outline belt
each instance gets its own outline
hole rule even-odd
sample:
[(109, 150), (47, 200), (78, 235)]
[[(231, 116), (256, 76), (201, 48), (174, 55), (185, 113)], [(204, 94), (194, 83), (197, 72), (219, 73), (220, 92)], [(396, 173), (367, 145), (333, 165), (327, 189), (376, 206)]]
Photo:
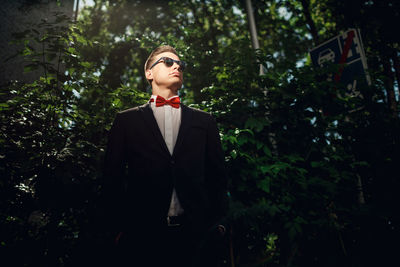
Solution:
[(180, 226), (186, 222), (186, 220), (185, 216), (181, 215), (177, 216), (166, 216), (167, 226), (172, 227)]

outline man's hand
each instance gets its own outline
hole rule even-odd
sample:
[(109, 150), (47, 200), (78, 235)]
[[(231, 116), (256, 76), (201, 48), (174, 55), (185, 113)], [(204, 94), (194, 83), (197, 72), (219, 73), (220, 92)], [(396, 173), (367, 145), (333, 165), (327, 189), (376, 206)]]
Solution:
[(226, 230), (225, 226), (221, 225), (218, 225), (217, 228), (218, 233), (222, 236), (225, 235)]
[(118, 245), (121, 238), (123, 234), (123, 232), (119, 232), (115, 238), (114, 241), (114, 245)]

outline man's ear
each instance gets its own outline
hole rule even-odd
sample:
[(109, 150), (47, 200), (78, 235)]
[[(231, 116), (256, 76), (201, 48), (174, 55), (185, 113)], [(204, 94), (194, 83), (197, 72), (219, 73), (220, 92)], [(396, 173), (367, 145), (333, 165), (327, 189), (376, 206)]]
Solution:
[(145, 75), (147, 80), (152, 80), (153, 79), (152, 70), (148, 69), (148, 71), (147, 69)]

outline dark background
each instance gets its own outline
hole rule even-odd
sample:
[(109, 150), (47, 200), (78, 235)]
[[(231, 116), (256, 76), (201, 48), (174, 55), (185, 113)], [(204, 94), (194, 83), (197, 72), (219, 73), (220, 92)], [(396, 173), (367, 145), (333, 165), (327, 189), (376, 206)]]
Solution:
[[(190, 65), (185, 73), (184, 88), (179, 92), (185, 103), (207, 111), (218, 119), (229, 178), (229, 194), (230, 206), (227, 221), (228, 232), (221, 247), (222, 266), (396, 266), (399, 234), (399, 178), (398, 169), (400, 160), (399, 87), (400, 78), (398, 22), (400, 18), (400, 1), (376, 1), (290, 0), (252, 1), (260, 46), (258, 50), (252, 49), (244, 0), (203, 1), (94, 1), (94, 5), (79, 10), (75, 21), (74, 1), (21, 1), (1, 1), (0, 186), (0, 266), (77, 266), (90, 247), (95, 252), (106, 241), (107, 229), (102, 228), (101, 183), (102, 164), (107, 135), (116, 112), (146, 102), (150, 95), (150, 89), (144, 77), (143, 65), (151, 50), (161, 44), (172, 44)], [(360, 28), (372, 84), (358, 87), (363, 97), (345, 97), (346, 87), (327, 81), (326, 77), (338, 71), (338, 66), (319, 69), (312, 66), (308, 53), (315, 46), (349, 29)], [(265, 75), (259, 75), (259, 63), (264, 65)]]

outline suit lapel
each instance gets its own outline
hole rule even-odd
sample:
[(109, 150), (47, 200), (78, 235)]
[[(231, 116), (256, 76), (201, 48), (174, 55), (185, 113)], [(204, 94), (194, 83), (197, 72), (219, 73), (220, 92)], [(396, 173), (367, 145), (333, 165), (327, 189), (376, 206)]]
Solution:
[(181, 123), (177, 139), (173, 152), (174, 157), (175, 156), (181, 146), (182, 146), (184, 138), (187, 136), (187, 132), (190, 127), (190, 126), (192, 119), (192, 113), (191, 109), (182, 104), (181, 105)]
[(149, 103), (148, 103), (140, 107), (141, 108), (144, 120), (147, 126), (151, 131), (153, 133), (154, 137), (159, 144), (162, 149), (163, 153), (170, 157), (170, 154), (166, 144), (163, 138), (152, 110)]

